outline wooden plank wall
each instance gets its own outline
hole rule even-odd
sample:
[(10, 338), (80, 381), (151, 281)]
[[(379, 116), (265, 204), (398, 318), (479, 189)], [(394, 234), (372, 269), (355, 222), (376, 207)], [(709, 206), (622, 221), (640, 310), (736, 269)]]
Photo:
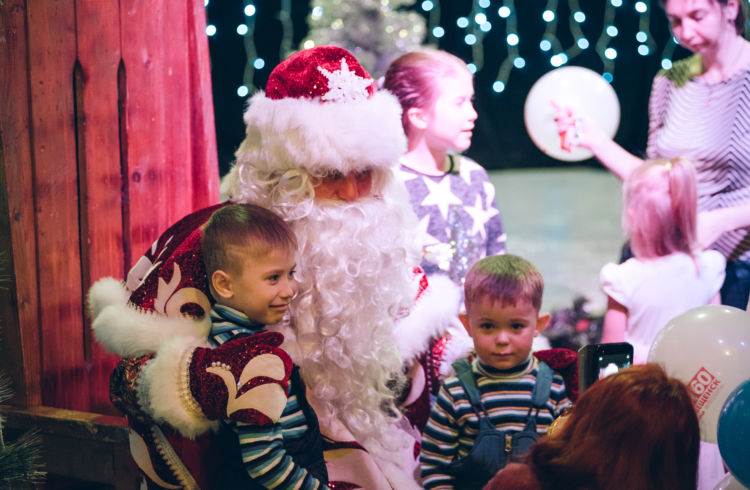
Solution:
[(96, 0), (4, 0), (0, 5), (0, 146), (0, 260), (5, 259), (13, 276), (6, 294), (0, 294), (0, 367), (12, 376), (17, 394), (14, 404), (21, 406), (41, 405), (111, 414), (107, 391), (109, 373), (117, 358), (102, 351), (92, 338), (84, 305), (85, 292), (94, 281), (104, 276), (121, 277), (167, 226), (194, 209), (218, 202), (218, 177), (208, 52), (203, 1), (122, 0), (113, 3)]

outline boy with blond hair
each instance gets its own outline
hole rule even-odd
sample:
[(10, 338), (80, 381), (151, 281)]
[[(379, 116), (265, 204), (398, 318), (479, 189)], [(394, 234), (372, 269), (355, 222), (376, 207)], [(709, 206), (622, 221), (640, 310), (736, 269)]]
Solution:
[(476, 357), (473, 361), (461, 360), (454, 363), (456, 375), (447, 378), (443, 383), (423, 435), (420, 462), (424, 488), (481, 488), (510, 458), (519, 458), (562, 411), (571, 404), (566, 394), (563, 377), (531, 354), (533, 340), (547, 324), (550, 315), (540, 313), (544, 283), (541, 274), (532, 264), (518, 256), (507, 254), (487, 257), (475, 263), (467, 275), (465, 283), (465, 301), (469, 331), (474, 343)]

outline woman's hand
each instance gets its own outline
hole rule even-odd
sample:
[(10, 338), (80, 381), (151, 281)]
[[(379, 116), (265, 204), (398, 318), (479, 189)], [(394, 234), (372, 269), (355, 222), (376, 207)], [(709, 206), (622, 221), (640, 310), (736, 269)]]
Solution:
[(603, 130), (598, 125), (596, 120), (586, 115), (581, 114), (569, 107), (551, 100), (550, 102), (554, 108), (555, 112), (554, 120), (557, 125), (560, 138), (560, 146), (563, 150), (572, 151), (578, 147), (582, 147), (590, 151), (602, 164), (619, 178), (624, 180), (634, 168), (643, 163), (643, 160), (630, 153), (618, 144)]
[(570, 107), (562, 105), (558, 105), (555, 101), (550, 101), (555, 110), (555, 115), (554, 120), (557, 125), (560, 138), (560, 145), (561, 149), (571, 152), (577, 147), (581, 145), (582, 135), (580, 124), (580, 119)]
[(613, 140), (599, 127), (597, 123), (588, 116), (578, 113), (573, 109), (565, 105), (558, 104), (554, 101), (550, 101), (555, 109), (555, 115), (554, 119), (557, 124), (560, 137), (560, 144), (561, 148), (567, 151), (572, 151), (578, 147), (583, 147), (597, 154), (596, 148)]

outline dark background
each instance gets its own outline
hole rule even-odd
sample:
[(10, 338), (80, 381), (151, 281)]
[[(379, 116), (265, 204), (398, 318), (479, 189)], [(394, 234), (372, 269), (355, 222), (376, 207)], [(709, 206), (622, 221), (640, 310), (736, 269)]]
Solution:
[[(494, 28), (484, 36), (484, 66), (475, 75), (475, 106), (479, 115), (471, 147), (466, 153), (490, 170), (498, 169), (571, 165), (548, 157), (534, 146), (526, 132), (523, 121), (523, 107), (526, 95), (535, 81), (553, 68), (548, 62), (549, 54), (540, 51), (539, 42), (546, 27), (540, 16), (549, 3), (541, 0), (517, 0), (516, 4), (518, 31), (522, 38), (519, 49), (527, 64), (523, 69), (513, 69), (503, 92), (497, 94), (491, 89), (501, 62), (507, 55), (504, 25), (496, 13), (503, 1), (492, 1), (487, 13)], [(662, 50), (671, 39), (666, 19), (656, 0), (651, 1), (650, 32), (656, 45), (649, 56), (637, 55), (635, 37), (641, 17), (634, 9), (634, 0), (624, 0), (613, 22), (620, 32), (609, 44), (618, 51), (612, 84), (620, 100), (621, 116), (616, 141), (635, 154), (643, 156), (647, 133), (647, 104), (652, 78), (660, 68)], [(209, 38), (217, 139), (221, 175), (226, 172), (244, 135), (242, 116), (249, 97), (239, 97), (236, 90), (242, 83), (247, 57), (242, 37), (236, 33), (236, 26), (246, 22), (243, 0), (212, 0), (207, 7), (208, 23), (216, 26), (217, 34)], [(276, 0), (257, 0), (253, 37), (257, 55), (266, 61), (265, 67), (254, 72), (254, 88), (264, 88), (269, 73), (279, 61), (283, 29), (279, 16), (280, 1)], [(455, 18), (470, 15), (472, 2), (468, 0), (439, 1), (441, 24), (447, 33), (437, 40), (428, 33), (425, 42), (455, 54), (468, 62), (472, 61), (472, 48), (462, 41), (467, 31), (456, 26)], [(568, 62), (567, 66), (584, 66), (602, 74), (604, 65), (593, 47), (602, 30), (606, 0), (581, 0), (579, 4), (587, 19), (581, 26), (591, 46)], [(297, 49), (308, 32), (307, 20), (310, 10), (310, 0), (292, 0), (291, 4), (292, 46)], [(557, 9), (558, 37), (565, 48), (575, 41), (567, 28), (571, 2), (559, 1)], [(672, 57), (678, 59), (690, 54), (677, 46)], [(601, 167), (594, 158), (574, 164)], [(428, 15), (416, 6), (415, 11)]]

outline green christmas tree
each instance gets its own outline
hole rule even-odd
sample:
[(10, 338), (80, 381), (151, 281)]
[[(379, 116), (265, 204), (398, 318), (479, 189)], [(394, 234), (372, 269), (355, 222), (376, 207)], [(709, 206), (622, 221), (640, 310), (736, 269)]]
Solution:
[[(29, 482), (41, 480), (46, 473), (41, 470), (42, 466), (40, 447), (41, 442), (38, 433), (32, 430), (24, 433), (14, 441), (6, 443), (4, 436), (4, 418), (0, 415), (0, 488), (10, 488), (13, 483)], [(0, 404), (6, 403), (12, 396), (11, 383), (9, 378), (4, 374), (0, 374)]]
[(415, 12), (407, 9), (415, 1), (403, 0), (362, 0), (358, 1), (336, 0), (314, 0), (308, 20), (310, 30), (307, 37), (302, 43), (303, 48), (324, 45), (335, 45), (350, 51), (375, 79), (382, 76), (390, 63), (401, 54), (419, 48), (425, 38), (426, 26), (425, 18)]
[[(39, 435), (35, 430), (27, 431), (11, 442), (6, 442), (4, 433), (5, 425), (5, 420), (0, 412), (0, 488), (12, 488), (13, 484), (40, 481), (47, 474), (41, 470), (43, 466), (40, 449), (41, 441)], [(11, 399), (13, 395), (11, 379), (0, 371), (0, 406)], [(5, 288), (10, 281), (6, 271), (6, 257), (0, 252), (0, 288)]]

